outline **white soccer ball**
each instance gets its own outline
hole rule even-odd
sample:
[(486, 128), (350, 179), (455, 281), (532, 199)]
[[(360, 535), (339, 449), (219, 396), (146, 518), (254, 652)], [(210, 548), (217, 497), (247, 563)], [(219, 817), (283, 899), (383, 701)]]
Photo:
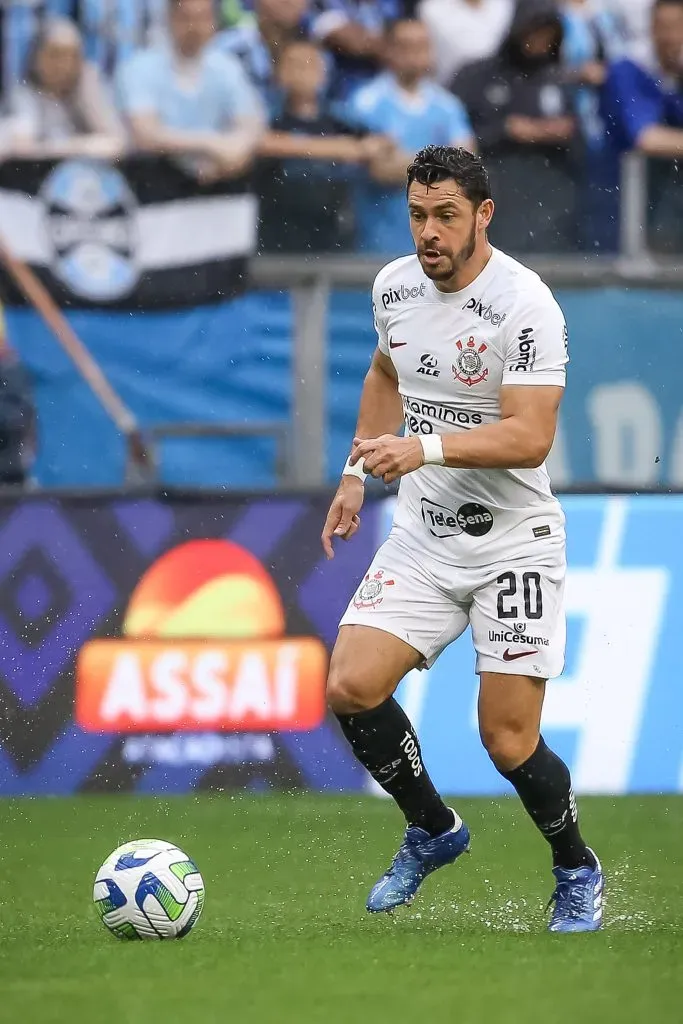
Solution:
[(97, 873), (93, 891), (94, 903), (101, 920), (114, 935), (122, 939), (158, 939), (181, 938), (188, 934), (197, 923), (203, 908), (205, 892), (203, 880), (195, 863), (184, 853), (171, 843), (150, 839), (141, 839), (120, 846), (107, 859)]

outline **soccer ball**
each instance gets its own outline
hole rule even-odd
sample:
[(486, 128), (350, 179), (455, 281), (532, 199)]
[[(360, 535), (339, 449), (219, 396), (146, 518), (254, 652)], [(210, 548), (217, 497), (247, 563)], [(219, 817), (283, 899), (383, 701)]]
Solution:
[(156, 939), (181, 938), (188, 934), (196, 924), (202, 912), (205, 892), (203, 880), (195, 863), (173, 844), (159, 840), (142, 839), (120, 846), (110, 855), (97, 873), (93, 891), (93, 898), (97, 912), (106, 927), (117, 937), (123, 939)]

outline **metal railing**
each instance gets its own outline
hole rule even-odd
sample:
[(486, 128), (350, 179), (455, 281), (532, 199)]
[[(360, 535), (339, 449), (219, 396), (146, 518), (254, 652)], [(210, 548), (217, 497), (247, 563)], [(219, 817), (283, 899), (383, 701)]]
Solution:
[(289, 443), (290, 431), (286, 424), (278, 421), (257, 421), (245, 423), (192, 422), (173, 422), (157, 424), (145, 430), (145, 458), (142, 463), (130, 445), (127, 450), (125, 481), (127, 485), (153, 487), (160, 483), (160, 462), (159, 443), (164, 440), (181, 439), (191, 439), (255, 437), (269, 437), (275, 442), (275, 475), (279, 485), (286, 486), (291, 483)]

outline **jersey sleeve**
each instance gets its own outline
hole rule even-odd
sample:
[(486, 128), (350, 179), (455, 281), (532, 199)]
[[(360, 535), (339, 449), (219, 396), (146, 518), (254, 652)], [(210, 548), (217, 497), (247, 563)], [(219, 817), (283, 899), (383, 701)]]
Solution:
[(390, 355), (390, 350), (386, 317), (383, 308), (382, 297), (382, 290), (378, 275), (373, 285), (372, 296), (373, 317), (375, 329), (377, 333), (379, 350), (385, 355)]
[(568, 336), (564, 314), (549, 289), (544, 287), (523, 298), (508, 325), (502, 385), (554, 385), (564, 387), (566, 382), (566, 365), (568, 361)]

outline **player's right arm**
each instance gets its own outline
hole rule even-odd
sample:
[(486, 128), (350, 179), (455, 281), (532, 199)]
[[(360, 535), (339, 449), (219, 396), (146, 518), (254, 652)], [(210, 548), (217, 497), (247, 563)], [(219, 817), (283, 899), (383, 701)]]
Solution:
[(371, 364), (365, 378), (361, 396), (356, 431), (356, 438), (363, 439), (377, 436), (381, 433), (398, 433), (404, 422), (403, 404), (398, 389), (398, 378), (391, 358), (378, 346), (375, 350)]
[[(382, 335), (377, 325), (380, 343), (375, 352), (364, 382), (361, 397), (354, 444), (363, 439), (375, 437), (390, 433), (397, 434), (404, 422), (402, 401), (398, 389), (398, 380), (395, 369), (389, 355), (382, 351)], [(364, 499), (364, 481), (358, 476), (344, 473), (329, 510), (321, 537), (323, 548), (328, 558), (334, 557), (332, 542), (333, 536), (348, 540), (357, 532), (360, 525), (359, 513)]]

